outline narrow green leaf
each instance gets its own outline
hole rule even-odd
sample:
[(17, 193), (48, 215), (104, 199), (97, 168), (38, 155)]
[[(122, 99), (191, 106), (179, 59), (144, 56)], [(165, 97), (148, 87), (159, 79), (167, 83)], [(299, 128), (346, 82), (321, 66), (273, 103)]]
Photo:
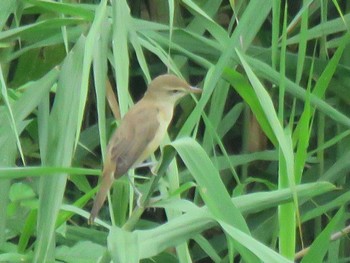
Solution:
[(331, 220), (326, 227), (311, 245), (309, 250), (302, 260), (301, 263), (303, 263), (324, 262), (324, 258), (329, 248), (329, 245), (331, 241), (330, 239), (331, 235), (342, 221), (344, 220), (344, 209), (342, 206)]
[(245, 233), (234, 227), (222, 221), (220, 223), (221, 227), (222, 226), (226, 233), (227, 233), (234, 239), (243, 245), (244, 245), (249, 249), (257, 256), (263, 261), (261, 262), (282, 263), (289, 263), (294, 262), (285, 258), (276, 252), (259, 242), (255, 239)]

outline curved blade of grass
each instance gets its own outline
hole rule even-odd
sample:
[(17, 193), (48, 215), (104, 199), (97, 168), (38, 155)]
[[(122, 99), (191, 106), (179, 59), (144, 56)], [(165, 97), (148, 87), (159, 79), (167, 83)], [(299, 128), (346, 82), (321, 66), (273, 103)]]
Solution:
[[(218, 126), (220, 122), (222, 125), (229, 126), (225, 130), (231, 129), (237, 119), (231, 116), (224, 121), (222, 116), (224, 111), (225, 103), (228, 93), (228, 83), (219, 80), (218, 84), (218, 88), (214, 90), (211, 102), (210, 110), (207, 117), (216, 133), (218, 133), (222, 130), (222, 126)], [(213, 143), (213, 131), (209, 129), (205, 129), (205, 133), (204, 133), (202, 146), (208, 153), (215, 148), (216, 143)], [(237, 107), (233, 107), (231, 111)], [(219, 136), (220, 140), (223, 136)], [(240, 115), (238, 114), (237, 118)]]
[(345, 208), (341, 207), (325, 228), (317, 237), (310, 247), (309, 251), (307, 253), (301, 262), (302, 263), (324, 262), (324, 258), (327, 253), (329, 249), (329, 245), (331, 241), (330, 236), (331, 238), (331, 235), (339, 225), (345, 218), (344, 217), (344, 209)]
[(280, 26), (280, 21), (281, 11), (280, 13), (281, 7), (281, 1), (277, 0), (273, 0), (272, 13), (272, 34), (271, 53), (271, 60), (272, 68), (276, 69), (276, 66), (279, 60), (277, 56), (278, 56), (278, 46)]
[[(245, 154), (233, 155), (228, 156), (230, 162), (234, 167), (250, 163), (259, 160), (273, 161), (277, 161), (278, 159), (278, 155), (277, 151), (263, 151), (261, 152), (257, 152), (249, 153)], [(215, 164), (219, 170), (228, 169), (229, 167), (226, 160), (228, 158), (225, 156), (217, 156), (215, 160)]]
[(307, 222), (308, 221), (329, 213), (333, 210), (337, 209), (342, 206), (342, 205), (347, 204), (350, 202), (350, 192), (346, 192), (341, 195), (324, 204), (319, 204), (314, 208), (307, 211), (303, 213), (302, 218), (301, 218), (303, 222)]
[[(55, 68), (45, 76), (37, 81), (32, 82), (27, 85), (22, 87), (25, 91), (18, 100), (14, 101), (12, 105), (14, 121), (16, 126), (22, 131), (22, 122), (38, 105), (43, 96), (48, 93), (53, 84), (56, 80), (58, 72)], [(13, 147), (17, 144), (13, 141), (14, 137), (8, 137), (9, 134), (14, 134), (10, 131), (11, 123), (5, 124), (9, 120), (5, 114), (1, 114), (0, 117), (2, 125), (0, 127), (0, 148), (5, 152), (1, 155), (7, 158), (1, 159), (5, 162), (0, 165), (3, 167), (13, 166), (16, 154), (16, 147)], [(4, 197), (6, 192), (9, 188), (9, 181), (2, 181), (1, 186), (5, 188), (3, 192)], [(1, 204), (1, 211), (4, 207), (6, 209), (6, 203)], [(4, 222), (0, 222), (0, 226), (4, 226)], [(1, 217), (4, 221), (7, 217)], [(9, 129), (6, 131), (3, 129)], [(7, 200), (6, 198), (1, 200)], [(9, 179), (11, 177), (6, 177)], [(5, 176), (7, 175), (5, 172)], [(0, 239), (1, 242), (1, 236)]]
[[(220, 7), (220, 5), (222, 1), (208, 1), (204, 3), (201, 3), (202, 12), (203, 12), (210, 18), (214, 16), (217, 12)], [(200, 35), (203, 35), (206, 29), (206, 26), (207, 25), (203, 24), (203, 18), (201, 18), (198, 16), (194, 16), (193, 20), (190, 23), (187, 27), (186, 29), (190, 31), (195, 32)]]
[(214, 218), (220, 219), (239, 228), (244, 232), (249, 233), (248, 227), (242, 215), (232, 203), (229, 195), (225, 187), (220, 178), (220, 175), (203, 149), (196, 141), (190, 138), (182, 138), (175, 141), (171, 144), (176, 150), (194, 178), (196, 179), (200, 193), (202, 198), (213, 214)]
[(93, 21), (94, 17), (94, 12), (90, 9), (83, 5), (74, 4), (68, 3), (56, 2), (48, 1), (26, 0), (24, 0), (24, 1), (33, 5), (38, 6), (47, 10), (50, 11), (56, 12), (62, 14), (73, 16), (78, 16), (83, 18), (88, 21)]
[[(175, 209), (186, 213), (166, 223), (152, 229), (146, 230), (137, 230), (130, 233), (129, 231), (121, 231), (117, 228), (111, 232), (109, 236), (108, 242), (114, 242), (110, 247), (118, 246), (120, 241), (127, 239), (131, 240), (136, 239), (136, 243), (128, 243), (129, 246), (135, 246), (129, 250), (134, 252), (137, 250), (136, 254), (141, 258), (147, 258), (155, 256), (166, 249), (182, 243), (188, 240), (202, 232), (211, 228), (217, 225), (217, 221), (211, 216), (209, 208), (205, 207), (199, 208), (186, 202), (177, 202)], [(284, 189), (274, 191), (250, 194), (237, 197), (231, 199), (233, 203), (237, 206), (241, 213), (247, 214), (254, 213), (271, 208), (283, 203), (292, 201), (292, 192), (288, 189)], [(296, 187), (298, 193), (298, 197), (307, 200), (309, 200), (315, 196), (334, 190), (334, 186), (326, 182), (315, 183), (300, 185)], [(112, 249), (111, 253), (121, 253), (124, 255), (114, 255), (115, 258), (125, 256), (125, 251), (121, 249), (117, 251)], [(159, 207), (174, 208), (173, 203), (162, 202)], [(246, 243), (245, 246), (249, 247), (251, 243)], [(130, 237), (131, 233), (135, 237)]]
[(8, 18), (11, 14), (12, 13), (16, 10), (16, 1), (5, 1), (1, 3), (1, 7), (2, 11), (0, 13), (0, 31), (2, 31), (4, 26), (5, 25)]
[(100, 175), (100, 170), (96, 169), (92, 169), (72, 167), (57, 167), (51, 166), (43, 167), (45, 166), (41, 166), (39, 167), (31, 167), (9, 168), (0, 168), (0, 179), (15, 179), (29, 177), (38, 177), (48, 175), (53, 175), (59, 173), (66, 173), (80, 175), (87, 175), (85, 174), (94, 175)]
[(151, 81), (151, 76), (150, 74), (148, 65), (141, 45), (138, 37), (136, 32), (135, 31), (131, 31), (130, 34), (130, 41), (133, 46), (138, 62), (147, 81), (147, 83), (150, 83)]
[[(322, 112), (329, 117), (339, 123), (348, 127), (350, 127), (350, 118), (345, 115), (334, 108), (329, 104), (323, 100), (322, 100), (313, 94), (310, 94), (310, 99), (311, 105), (315, 106), (318, 110)], [(246, 59), (253, 69), (255, 73), (259, 75), (277, 85), (280, 80), (280, 76), (278, 72), (274, 70), (267, 64), (259, 60), (252, 57), (246, 57)], [(294, 96), (299, 99), (305, 100), (306, 96), (306, 91), (298, 85), (286, 78), (285, 82), (286, 86), (286, 91)]]
[[(249, 46), (255, 37), (262, 24), (268, 16), (272, 6), (272, 1), (250, 1), (237, 27), (225, 46), (228, 47), (222, 53), (215, 66), (210, 69), (206, 77), (203, 90), (204, 91), (198, 103), (186, 121), (179, 133), (177, 137), (181, 137), (190, 133), (195, 126), (205, 106), (208, 102), (215, 87), (220, 78), (225, 67), (232, 67), (236, 65), (236, 62), (231, 59), (234, 55), (232, 48), (243, 44), (242, 50), (246, 50)], [(244, 43), (241, 42), (243, 35), (244, 37)], [(255, 12), (259, 9), (259, 13)], [(250, 19), (254, 16), (254, 20)]]
[[(322, 36), (326, 36), (347, 30), (347, 26), (346, 25), (350, 23), (350, 14), (347, 14), (342, 17), (336, 18), (328, 21), (324, 23), (317, 24), (317, 25), (313, 27), (308, 29), (306, 33), (307, 39), (308, 40), (316, 39), (322, 37)], [(299, 34), (298, 34), (288, 39), (287, 42), (288, 45), (295, 44), (299, 43), (301, 35)]]
[[(296, 84), (299, 84), (301, 79), (304, 66), (305, 56), (306, 58), (307, 38), (307, 32), (309, 15), (309, 11), (307, 7), (310, 5), (310, 1), (304, 0), (303, 3), (303, 10), (301, 16), (300, 41), (298, 44), (298, 59), (296, 77)], [(284, 39), (284, 43), (282, 45), (285, 49), (286, 47), (286, 39)]]
[(128, 90), (129, 86), (129, 64), (128, 35), (129, 28), (132, 26), (131, 21), (130, 10), (128, 6), (127, 1), (123, 0), (112, 0), (112, 16), (113, 24), (112, 22), (113, 40), (113, 52), (115, 71), (116, 80), (118, 97), (121, 116), (124, 116), (127, 111), (129, 107), (129, 103), (130, 99)]
[[(181, 72), (180, 71), (174, 62), (171, 57), (169, 57), (165, 49), (164, 50), (158, 42), (154, 40), (147, 36), (146, 35), (146, 39), (140, 38), (139, 39), (140, 44), (155, 55), (168, 67), (170, 71), (179, 76), (181, 76)], [(169, 40), (167, 39), (165, 41), (168, 45)]]
[[(171, 58), (171, 54), (173, 39), (174, 24), (175, 10), (175, 4), (174, 0), (168, 1), (169, 9), (169, 35), (168, 56), (169, 60), (167, 64), (167, 68), (168, 74), (170, 70), (169, 63), (172, 62)], [(171, 191), (179, 187), (179, 183), (178, 172), (176, 164), (176, 161), (172, 161), (172, 162), (169, 166), (169, 171), (168, 169), (167, 177), (169, 181), (169, 190)], [(180, 244), (176, 247), (176, 251), (180, 263), (187, 262), (191, 259), (189, 249), (185, 241), (184, 243)], [(166, 213), (168, 220), (175, 218), (182, 214), (177, 211), (170, 209), (166, 209)], [(180, 198), (177, 195), (176, 198)]]
[[(193, 47), (199, 48), (203, 50), (211, 50), (211, 53), (215, 51), (217, 47), (215, 42), (204, 38), (186, 31), (183, 31), (178, 29), (172, 34), (174, 35), (172, 45), (172, 49), (179, 52), (183, 54), (205, 68), (209, 68), (213, 65), (205, 57), (197, 55), (193, 52), (191, 52), (190, 48)], [(150, 32), (145, 33), (145, 35), (153, 38), (156, 42), (166, 46), (169, 44), (167, 38), (161, 34), (157, 32), (150, 31)], [(191, 42), (186, 45), (182, 43), (184, 38), (186, 39), (190, 38), (191, 39), (187, 42)], [(201, 40), (196, 41), (191, 38), (194, 38), (197, 37)], [(198, 45), (202, 45), (199, 47)]]
[[(257, 98), (265, 116), (269, 123), (278, 143), (275, 147), (280, 149), (282, 159), (279, 164), (280, 174), (279, 184), (284, 188), (288, 185), (293, 193), (293, 199), (295, 208), (289, 205), (280, 208), (280, 228), (284, 231), (280, 237), (280, 248), (283, 254), (290, 258), (294, 257), (295, 243), (294, 241), (295, 237), (295, 225), (295, 217), (293, 212), (294, 208), (298, 211), (298, 200), (296, 195), (295, 186), (294, 159), (294, 155), (292, 142), (290, 134), (285, 133), (278, 118), (273, 104), (271, 98), (249, 66), (241, 53), (237, 49), (237, 53), (249, 78)], [(290, 240), (291, 236), (293, 240)]]
[(287, 259), (276, 252), (250, 236), (236, 228), (222, 221), (219, 221), (221, 226), (222, 226), (226, 233), (227, 233), (234, 239), (238, 242), (242, 244), (248, 244), (250, 245), (246, 247), (252, 252), (263, 262), (276, 263), (292, 263), (293, 261)]
[(224, 116), (223, 118), (219, 118), (220, 122), (217, 126), (221, 128), (218, 131), (219, 138), (223, 138), (231, 128), (235, 125), (237, 120), (242, 113), (245, 105), (242, 103), (238, 103), (230, 109)]
[(228, 42), (228, 36), (226, 31), (210, 17), (193, 1), (189, 0), (184, 0), (183, 3), (187, 5), (190, 9), (196, 13), (196, 18), (201, 21), (202, 25), (204, 26), (206, 30), (208, 30), (211, 35), (217, 40), (220, 45), (220, 46), (225, 47), (225, 46)]
[[(26, 91), (20, 96), (20, 98), (12, 103), (13, 120), (20, 134), (23, 129), (23, 121), (38, 105), (43, 96), (48, 93), (56, 79), (59, 72), (55, 69), (51, 71), (44, 77), (37, 81), (32, 82), (22, 88)], [(16, 141), (15, 136), (8, 136), (13, 134), (9, 120), (5, 112), (5, 108), (1, 106), (0, 111), (0, 134), (0, 142), (1, 156), (0, 167), (11, 167), (15, 165), (15, 159), (17, 154)], [(1, 181), (0, 186), (0, 190), (4, 197), (9, 195), (5, 194), (9, 191), (10, 185), (10, 177), (4, 178), (8, 175), (6, 172), (3, 177), (0, 176)], [(0, 216), (0, 243), (5, 242), (6, 216)], [(0, 214), (5, 215), (7, 206), (8, 198), (0, 198)]]
[[(16, 139), (12, 132), (10, 122), (9, 124), (9, 119), (6, 118), (5, 121), (2, 120), (0, 128), (0, 153), (3, 158), (0, 158), (0, 166), (3, 167), (10, 166), (14, 166), (17, 154)], [(11, 183), (10, 179), (6, 179), (0, 178), (0, 190), (2, 194), (2, 198), (0, 198), (0, 211), (1, 215), (7, 215), (7, 207), (9, 199), (8, 196)], [(7, 225), (6, 227), (7, 216), (0, 216), (0, 243), (1, 247), (5, 243), (7, 236), (6, 231), (7, 233)], [(7, 117), (7, 114), (3, 114), (0, 118)]]
[(222, 262), (222, 260), (221, 258), (210, 242), (201, 235), (197, 235), (197, 236), (193, 238), (194, 240), (206, 254), (210, 257), (213, 262)]
[(277, 146), (277, 140), (276, 136), (273, 131), (271, 125), (268, 121), (265, 115), (261, 105), (258, 100), (257, 96), (254, 92), (250, 84), (246, 78), (245, 78), (239, 73), (229, 68), (225, 68), (224, 73), (223, 71), (223, 76), (232, 86), (250, 107), (260, 125), (262, 129), (273, 144)]
[[(94, 53), (99, 51), (96, 51), (97, 42), (101, 37), (101, 31), (103, 32), (102, 26), (105, 21), (105, 18), (107, 14), (107, 0), (102, 0), (98, 7), (96, 11), (95, 18), (91, 26), (85, 42), (83, 61), (83, 65), (81, 78), (80, 97), (78, 111), (78, 120), (76, 128), (75, 149), (79, 141), (81, 126), (84, 114), (87, 97), (91, 65), (93, 58)], [(103, 73), (106, 74), (106, 67)], [(105, 82), (106, 81), (102, 81), (104, 86)], [(106, 61), (103, 62), (106, 63)]]
[(4, 101), (6, 106), (7, 112), (10, 121), (8, 124), (10, 128), (11, 126), (12, 131), (14, 134), (16, 142), (23, 164), (25, 165), (25, 161), (21, 144), (19, 138), (19, 133), (16, 124), (15, 118), (10, 102), (8, 95), (4, 77), (2, 72), (2, 68), (0, 66), (0, 81), (2, 98)]
[[(249, 229), (242, 215), (236, 207), (231, 201), (230, 196), (221, 180), (218, 172), (204, 150), (194, 139), (188, 138), (182, 138), (175, 141), (171, 144), (176, 150), (198, 184), (198, 188), (202, 198), (213, 216), (217, 220), (222, 220), (228, 224), (236, 227), (249, 235)], [(247, 250), (239, 244), (235, 244), (237, 248), (245, 259), (256, 260), (251, 253), (247, 253)]]
[(136, 231), (132, 232), (125, 231), (121, 229), (116, 227), (112, 227), (108, 237), (108, 248), (110, 252), (112, 258), (114, 262), (125, 263), (138, 263), (142, 257), (140, 257), (139, 252), (139, 245), (140, 243)]
[[(66, 58), (63, 65), (58, 84), (55, 100), (47, 123), (39, 123), (39, 129), (47, 133), (47, 142), (41, 140), (40, 143), (44, 143), (46, 148), (43, 153), (42, 160), (43, 165), (52, 166), (70, 166), (72, 159), (78, 119), (78, 107), (80, 100), (80, 93), (83, 59), (85, 44), (85, 38), (82, 36), (76, 45)], [(34, 262), (43, 262), (52, 261), (54, 256), (53, 250), (55, 245), (54, 234), (55, 224), (62, 200), (65, 188), (67, 178), (67, 174), (63, 173), (59, 173), (51, 176), (45, 176), (40, 179), (39, 203), (36, 246)]]
[[(169, 62), (171, 57), (172, 42), (172, 38), (174, 27), (174, 21), (175, 9), (175, 5), (174, 0), (170, 0), (168, 1), (169, 13), (169, 37), (168, 39), (169, 43), (168, 48), (168, 52)], [(170, 67), (168, 65), (167, 68), (167, 72), (170, 73), (170, 70), (169, 72)]]
[(321, 176), (318, 181), (327, 181), (334, 182), (338, 179), (344, 176), (349, 170), (350, 172), (350, 164), (348, 160), (349, 160), (350, 156), (350, 150), (348, 150), (342, 153), (342, 154), (330, 168), (322, 175)]
[[(35, 42), (42, 38), (46, 38), (48, 37), (41, 32), (57, 30), (61, 33), (61, 26), (65, 26), (78, 24), (86, 22), (84, 20), (76, 18), (58, 18), (54, 19), (46, 20), (32, 24), (19, 27), (12, 29), (6, 31), (0, 32), (0, 40), (7, 41), (15, 40), (18, 36), (22, 40), (26, 40), (30, 41)], [(41, 33), (40, 38), (37, 34)]]
[(96, 47), (93, 52), (93, 70), (94, 76), (96, 97), (97, 103), (98, 125), (99, 136), (102, 156), (103, 161), (106, 151), (107, 140), (106, 135), (106, 127), (105, 102), (106, 98), (107, 66), (108, 40), (110, 34), (111, 26), (107, 19), (105, 18), (101, 25), (100, 30), (100, 34), (96, 41)]
[[(43, 47), (47, 47), (51, 48), (51, 46), (58, 45), (63, 43), (62, 35), (61, 32), (57, 31), (56, 33), (51, 36), (44, 39), (40, 40), (37, 39), (33, 44), (28, 44), (20, 49), (12, 52), (4, 56), (4, 62), (8, 62), (12, 61), (28, 52), (32, 50), (39, 49)], [(71, 27), (67, 28), (67, 36), (70, 40), (72, 42), (76, 42), (82, 33), (82, 31), (83, 27), (76, 26), (78, 27)], [(57, 59), (56, 61), (53, 57), (52, 59), (53, 61), (54, 59), (57, 64)]]

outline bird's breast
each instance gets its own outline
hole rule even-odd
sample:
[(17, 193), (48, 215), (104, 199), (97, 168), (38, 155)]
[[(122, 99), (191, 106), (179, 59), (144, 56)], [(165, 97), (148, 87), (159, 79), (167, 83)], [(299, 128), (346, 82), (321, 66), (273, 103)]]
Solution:
[(167, 131), (167, 129), (171, 121), (173, 113), (173, 108), (169, 106), (169, 107), (164, 106), (162, 105), (163, 106), (158, 106), (158, 110), (157, 119), (159, 123), (159, 126), (157, 131), (152, 142), (150, 144), (152, 151), (154, 151), (158, 148), (164, 137)]
[(153, 138), (149, 142), (146, 147), (142, 154), (138, 160), (137, 163), (139, 163), (143, 161), (159, 147), (167, 131), (167, 129), (171, 121), (173, 114), (173, 106), (165, 104), (165, 105), (161, 104), (156, 106), (157, 108), (157, 112), (156, 117), (159, 124)]

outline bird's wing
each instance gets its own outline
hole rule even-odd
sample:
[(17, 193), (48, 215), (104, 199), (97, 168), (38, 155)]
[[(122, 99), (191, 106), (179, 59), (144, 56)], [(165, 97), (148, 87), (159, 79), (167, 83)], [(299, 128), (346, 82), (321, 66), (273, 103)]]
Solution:
[(105, 200), (109, 190), (113, 183), (114, 179), (119, 177), (126, 173), (130, 167), (134, 165), (135, 163), (143, 153), (150, 141), (152, 141), (159, 127), (159, 123), (157, 118), (158, 110), (156, 107), (148, 107), (147, 111), (143, 110), (143, 107), (138, 107), (136, 104), (133, 109), (127, 113), (120, 126), (115, 133), (108, 144), (107, 151), (100, 188), (95, 198), (88, 223), (92, 224)]
[(115, 175), (116, 178), (124, 174), (134, 165), (136, 161), (144, 161), (142, 160), (138, 160), (145, 150), (147, 146), (154, 138), (159, 127), (159, 122), (157, 117), (158, 113), (158, 109), (154, 106), (150, 105), (146, 111), (141, 107), (136, 107), (126, 115), (122, 123), (123, 127), (119, 127), (111, 144), (109, 151), (110, 151), (111, 161), (116, 164)]

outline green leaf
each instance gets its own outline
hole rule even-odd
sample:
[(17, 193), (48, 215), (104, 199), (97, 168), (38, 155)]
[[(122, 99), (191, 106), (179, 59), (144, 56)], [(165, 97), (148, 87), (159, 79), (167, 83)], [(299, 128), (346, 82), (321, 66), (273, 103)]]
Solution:
[(324, 261), (324, 258), (329, 248), (329, 245), (331, 241), (330, 239), (331, 235), (339, 225), (344, 219), (344, 209), (345, 208), (341, 207), (325, 228), (317, 237), (310, 247), (309, 251), (307, 253), (303, 258), (301, 262), (303, 263), (322, 262)]

